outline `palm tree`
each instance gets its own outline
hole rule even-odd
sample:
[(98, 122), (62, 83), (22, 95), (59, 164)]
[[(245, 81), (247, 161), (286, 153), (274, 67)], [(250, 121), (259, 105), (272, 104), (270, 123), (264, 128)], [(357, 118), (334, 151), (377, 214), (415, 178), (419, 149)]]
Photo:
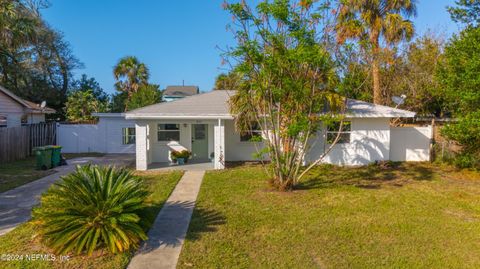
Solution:
[(382, 93), (380, 87), (380, 64), (381, 40), (388, 45), (393, 45), (405, 40), (409, 40), (413, 37), (414, 31), (414, 24), (408, 18), (416, 15), (416, 0), (340, 0), (339, 12), (336, 26), (337, 36), (337, 42), (342, 43), (349, 39), (358, 39), (362, 41), (367, 41), (371, 47), (373, 88), (374, 94), (374, 104), (383, 104)]
[[(130, 100), (133, 93), (137, 92), (138, 88), (142, 85), (148, 85), (149, 71), (145, 64), (140, 62), (136, 57), (132, 56), (127, 56), (120, 59), (113, 71), (114, 75), (116, 81), (115, 86), (118, 91), (122, 91), (127, 93), (127, 99)], [(124, 109), (127, 110), (127, 105)]]

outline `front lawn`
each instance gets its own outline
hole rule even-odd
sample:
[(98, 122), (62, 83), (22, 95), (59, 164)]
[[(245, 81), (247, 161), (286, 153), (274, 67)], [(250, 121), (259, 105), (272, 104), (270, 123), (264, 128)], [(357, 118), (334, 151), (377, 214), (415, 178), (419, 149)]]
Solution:
[(46, 176), (55, 173), (56, 171), (52, 169), (43, 171), (44, 170), (36, 170), (36, 161), (35, 157), (30, 157), (23, 160), (14, 161), (0, 164), (0, 193), (17, 187)]
[(267, 185), (265, 176), (259, 167), (241, 167), (229, 170), (208, 172), (204, 180), (178, 265), (183, 268), (480, 268), (480, 173), (466, 171), (458, 171), (453, 168), (424, 164), (403, 164), (388, 168), (373, 166), (358, 168), (344, 168), (324, 166), (314, 169), (296, 191), (285, 193), (274, 191)]
[[(69, 268), (67, 269), (76, 268), (125, 268), (132, 257), (132, 253), (125, 253), (117, 255), (107, 254), (98, 251), (89, 257), (83, 256), (71, 257), (69, 261), (62, 262), (58, 261), (42, 261), (38, 260), (34, 261), (5, 261), (6, 256), (0, 257), (0, 268)], [(32, 222), (27, 222), (8, 233), (0, 238), (0, 248), (2, 252), (0, 255), (9, 254), (31, 254), (52, 254), (51, 250), (41, 244), (38, 239), (34, 237), (35, 231), (35, 224)], [(152, 224), (156, 216), (183, 174), (180, 170), (167, 173), (139, 172), (138, 174), (145, 178), (152, 192), (147, 200), (151, 205), (146, 221), (147, 225), (147, 230)]]

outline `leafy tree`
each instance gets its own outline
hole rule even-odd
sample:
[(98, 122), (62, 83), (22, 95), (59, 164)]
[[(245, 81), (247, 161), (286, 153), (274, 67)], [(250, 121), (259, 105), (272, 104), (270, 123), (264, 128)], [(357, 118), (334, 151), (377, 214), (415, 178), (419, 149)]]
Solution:
[[(63, 40), (63, 36), (48, 26), (40, 16), (40, 9), (48, 7), (47, 1), (0, 0), (0, 47), (0, 83), (21, 97), (34, 102), (39, 102), (46, 100), (49, 106), (61, 112), (67, 97), (67, 93), (72, 77), (72, 70), (81, 66), (79, 62), (72, 54), (69, 44)], [(60, 113), (53, 117), (64, 117)]]
[(464, 30), (458, 35), (453, 36), (445, 48), (445, 59), (439, 69), (438, 74), (439, 80), (448, 100), (450, 110), (454, 111), (456, 115), (464, 115), (480, 108), (480, 82), (479, 78), (480, 64), (480, 32), (480, 28), (470, 28)]
[(96, 118), (91, 113), (98, 112), (107, 112), (107, 102), (103, 100), (103, 102), (95, 97), (92, 90), (88, 90), (84, 91), (80, 90), (75, 91), (71, 92), (66, 103), (66, 115), (68, 120), (74, 122), (92, 120)]
[(371, 102), (373, 101), (372, 92), (373, 94), (370, 66), (365, 60), (365, 52), (359, 46), (355, 46), (355, 44), (347, 43), (340, 46), (335, 56), (337, 63), (337, 71), (339, 74), (340, 80), (337, 87), (340, 94), (346, 97)]
[(147, 84), (149, 85), (141, 85), (135, 93), (133, 93), (130, 100), (127, 100), (127, 106), (129, 110), (131, 110), (149, 105), (155, 104), (161, 102), (162, 98), (162, 93), (159, 89), (159, 85)]
[[(120, 59), (114, 68), (113, 73), (116, 81), (115, 86), (118, 91), (122, 91), (127, 92), (127, 100), (130, 100), (133, 94), (138, 90), (140, 86), (148, 84), (149, 75), (149, 71), (146, 65), (140, 62), (136, 57), (132, 56), (127, 56)], [(127, 104), (126, 109), (129, 108)]]
[(223, 73), (217, 76), (215, 80), (214, 90), (236, 90), (240, 81), (240, 77), (239, 74), (234, 71), (232, 71), (228, 73), (227, 74)]
[[(405, 94), (407, 97), (401, 108), (411, 110), (423, 115), (429, 115), (444, 116), (448, 111), (446, 104), (445, 95), (439, 84), (437, 76), (437, 70), (443, 60), (444, 40), (441, 35), (435, 34), (429, 32), (419, 37), (399, 52), (394, 50), (389, 54), (383, 53), (382, 58), (383, 64), (380, 69), (381, 81), (381, 87), (390, 91), (384, 96), (389, 98), (384, 103), (393, 106), (397, 106), (391, 100), (391, 96), (399, 96)], [(349, 50), (342, 53), (345, 57), (338, 68), (341, 72), (341, 82), (338, 87), (340, 93), (345, 96), (366, 101), (372, 101), (372, 88), (370, 71), (370, 66), (365, 58), (361, 49), (356, 48), (344, 49), (342, 50)], [(351, 47), (351, 43), (345, 46)]]
[(86, 74), (82, 74), (81, 78), (77, 80), (74, 80), (71, 87), (73, 91), (86, 91), (91, 90), (93, 94), (96, 99), (102, 102), (107, 102), (109, 98), (109, 97), (102, 88), (101, 88), (99, 83), (93, 77), (89, 78)]
[(434, 34), (428, 33), (416, 39), (413, 43), (409, 44), (405, 51), (399, 55), (392, 65), (388, 67), (391, 71), (389, 77), (385, 76), (390, 83), (387, 85), (393, 95), (399, 96), (403, 94), (407, 96), (402, 108), (408, 109), (424, 115), (430, 115), (443, 116), (447, 112), (445, 98), (438, 81), (436, 73), (443, 60), (443, 56), (444, 42), (442, 38)]
[(449, 138), (454, 140), (463, 146), (462, 152), (468, 155), (475, 156), (479, 165), (480, 163), (480, 108), (479, 110), (469, 113), (464, 116), (460, 116), (458, 123), (448, 125), (442, 129), (442, 134)]
[(128, 96), (127, 97), (127, 92), (117, 92), (119, 93), (112, 94), (111, 97), (111, 112), (119, 113), (127, 111), (126, 110), (126, 104)]
[(414, 27), (412, 22), (408, 18), (416, 14), (416, 6), (414, 0), (400, 0), (396, 1), (382, 0), (375, 1), (367, 0), (340, 0), (339, 12), (336, 25), (337, 37), (339, 43), (343, 43), (348, 39), (356, 39), (360, 41), (369, 48), (371, 56), (371, 67), (373, 87), (373, 101), (377, 104), (383, 104), (384, 102), (382, 95), (380, 75), (381, 64), (382, 42), (383, 41), (388, 45), (394, 45), (402, 41), (412, 39), (414, 32)]
[(148, 239), (140, 223), (141, 217), (145, 215), (146, 201), (148, 193), (145, 183), (126, 169), (117, 169), (113, 167), (102, 167), (87, 165), (77, 167), (75, 172), (63, 177), (61, 181), (53, 185), (46, 193), (42, 195), (40, 207), (34, 210), (34, 219), (39, 225), (38, 233), (46, 244), (58, 253), (63, 254), (73, 252), (78, 255), (84, 252), (90, 255), (100, 247), (108, 249), (112, 253), (129, 251), (137, 247), (142, 239)]
[(480, 28), (469, 27), (461, 32), (458, 36), (454, 36), (447, 45), (445, 49), (445, 59), (438, 72), (439, 80), (447, 98), (450, 110), (454, 112), (454, 116), (458, 118), (458, 123), (446, 125), (441, 132), (448, 138), (454, 140), (463, 146), (463, 152), (459, 159), (462, 167), (474, 165), (480, 168), (480, 139), (479, 135), (480, 131), (480, 82), (479, 78), (480, 64)]
[(457, 5), (453, 7), (451, 6), (447, 7), (448, 12), (449, 12), (451, 17), (454, 22), (461, 23), (465, 24), (469, 26), (477, 26), (480, 22), (480, 0), (458, 0), (454, 2)]
[(265, 169), (272, 179), (272, 184), (280, 190), (290, 190), (312, 166), (318, 163), (322, 157), (315, 161), (302, 172), (300, 171), (309, 145), (308, 140), (314, 136), (322, 120), (332, 120), (332, 115), (323, 113), (328, 108), (333, 111), (343, 103), (334, 92), (336, 77), (333, 61), (325, 47), (318, 22), (326, 7), (315, 4), (311, 1), (261, 1), (257, 6), (255, 11), (244, 1), (239, 3), (226, 4), (227, 10), (233, 15), (234, 23), (231, 27), (237, 42), (236, 46), (227, 54), (229, 61), (233, 61), (241, 78), (237, 92), (230, 100), (231, 112), (235, 117), (236, 128), (242, 132), (252, 130), (255, 125), (262, 130), (264, 149), (258, 151), (257, 157), (261, 158), (266, 154), (271, 161), (270, 165), (264, 164)]

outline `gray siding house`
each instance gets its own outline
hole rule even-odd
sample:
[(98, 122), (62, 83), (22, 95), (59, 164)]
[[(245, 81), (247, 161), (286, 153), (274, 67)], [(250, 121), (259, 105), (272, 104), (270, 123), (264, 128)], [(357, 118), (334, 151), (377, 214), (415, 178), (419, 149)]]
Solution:
[(23, 99), (17, 96), (5, 88), (0, 85), (0, 127), (17, 127), (23, 124), (32, 124), (36, 123), (45, 122), (45, 114), (55, 113), (55, 110), (47, 107), (41, 108), (40, 105)]

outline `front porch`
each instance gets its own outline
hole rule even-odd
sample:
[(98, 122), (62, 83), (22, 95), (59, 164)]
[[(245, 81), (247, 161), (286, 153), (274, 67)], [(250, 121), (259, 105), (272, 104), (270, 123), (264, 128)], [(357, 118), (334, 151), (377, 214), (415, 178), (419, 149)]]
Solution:
[[(203, 170), (224, 169), (225, 143), (225, 119), (187, 119), (169, 118), (167, 119), (137, 120), (135, 129), (136, 141), (136, 170)], [(193, 154), (185, 165), (177, 165), (172, 162), (171, 152), (187, 150)]]

